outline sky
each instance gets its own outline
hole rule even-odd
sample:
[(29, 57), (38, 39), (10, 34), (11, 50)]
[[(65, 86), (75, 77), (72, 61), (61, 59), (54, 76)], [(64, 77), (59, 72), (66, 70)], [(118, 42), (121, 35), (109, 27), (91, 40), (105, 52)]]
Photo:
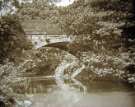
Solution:
[[(67, 6), (73, 3), (75, 0), (61, 0), (61, 1), (56, 3), (56, 6)], [(3, 15), (9, 12), (10, 11), (12, 10), (10, 9), (5, 9), (7, 10), (4, 9), (0, 11), (0, 14)], [(30, 2), (31, 4), (32, 0), (18, 0), (20, 4), (21, 3), (24, 2), (25, 3), (26, 2)], [(16, 8), (12, 6), (12, 9), (13, 13), (16, 12)], [(11, 5), (10, 2), (9, 5)]]
[(67, 6), (73, 3), (75, 1), (73, 0), (60, 0), (62, 1), (55, 4), (58, 6)]

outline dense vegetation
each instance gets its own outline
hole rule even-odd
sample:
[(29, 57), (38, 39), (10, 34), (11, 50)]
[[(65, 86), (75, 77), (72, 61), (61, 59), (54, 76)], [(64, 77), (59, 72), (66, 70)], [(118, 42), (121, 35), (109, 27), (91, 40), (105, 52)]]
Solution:
[[(45, 22), (45, 32), (53, 34), (66, 34), (70, 36), (76, 39), (64, 49), (79, 58), (86, 66), (85, 71), (92, 72), (96, 74), (100, 77), (113, 76), (118, 77), (127, 81), (131, 83), (135, 84), (135, 36), (134, 38), (135, 32), (135, 10), (133, 5), (135, 0), (78, 0), (71, 5), (67, 7), (56, 7), (55, 5), (51, 4), (46, 0), (34, 0), (33, 3), (28, 3), (19, 5), (17, 1), (13, 0), (16, 2), (13, 2), (15, 6), (19, 6), (19, 8), (16, 15), (8, 15), (0, 17), (0, 62), (4, 62), (5, 59), (9, 59), (14, 62), (16, 59), (19, 52), (20, 57), (25, 50), (29, 49), (30, 44), (24, 35), (24, 31), (21, 26), (20, 22), (25, 22), (26, 26), (28, 21), (35, 20), (40, 20)], [(29, 72), (34, 72), (38, 71), (40, 73), (45, 73), (43, 69), (49, 68), (49, 71), (53, 71), (56, 67), (59, 60), (55, 57), (58, 57), (49, 53), (49, 51), (53, 53), (53, 49), (42, 49), (33, 52), (29, 51), (29, 59), (32, 60), (31, 64), (27, 63), (26, 65), (28, 69), (23, 70)], [(14, 69), (18, 69), (13, 63), (9, 63), (6, 65), (11, 66), (12, 70), (17, 72), (19, 71)], [(8, 69), (4, 69), (8, 66), (0, 64), (0, 68), (6, 70)], [(61, 55), (56, 52), (59, 50), (55, 49), (56, 55), (61, 56)], [(0, 6), (2, 7), (4, 2), (0, 2)], [(6, 4), (8, 1), (5, 0)], [(53, 66), (51, 66), (53, 62)], [(0, 76), (4, 74), (0, 74)]]
[[(4, 107), (7, 106), (7, 107), (9, 106), (11, 107), (15, 102), (13, 98), (12, 98), (10, 93), (11, 91), (9, 87), (9, 83), (11, 83), (11, 80), (14, 78), (15, 74), (23, 70), (20, 69), (21, 65), (17, 64), (20, 66), (16, 66), (15, 63), (17, 63), (21, 61), (21, 58), (20, 58), (23, 54), (25, 50), (27, 50), (31, 48), (31, 43), (27, 40), (23, 29), (20, 23), (20, 21), (18, 17), (14, 14), (10, 14), (12, 13), (12, 9), (10, 12), (10, 6), (9, 8), (8, 5), (9, 2), (10, 2), (15, 6), (17, 6), (17, 1), (15, 0), (10, 1), (11, 0), (1, 0), (0, 3), (0, 14), (1, 12), (0, 21), (0, 106)], [(7, 10), (5, 9), (9, 9), (7, 12), (3, 13), (3, 10)]]
[[(133, 80), (134, 76), (134, 70), (132, 69), (132, 74), (127, 76), (128, 73), (130, 68), (134, 68), (133, 54), (132, 56), (129, 51), (129, 48), (126, 47), (127, 43), (126, 41), (130, 38), (128, 37), (123, 35), (125, 31), (124, 27), (128, 25), (125, 23), (130, 23), (128, 17), (132, 17), (133, 13), (133, 1), (131, 0), (79, 0), (74, 3), (74, 4), (67, 7), (61, 7), (59, 8), (54, 5), (49, 5), (47, 1), (43, 0), (44, 1), (35, 1), (31, 4), (23, 5), (21, 9), (19, 10), (18, 15), (23, 21), (26, 20), (43, 20), (47, 23), (46, 27), (48, 23), (53, 26), (58, 26), (56, 27), (52, 27), (51, 34), (52, 33), (54, 32), (60, 34), (65, 33), (69, 35), (72, 35), (76, 37), (75, 41), (71, 44), (69, 45), (67, 50), (78, 57), (82, 60), (87, 64), (89, 70), (98, 74), (102, 75), (110, 73), (113, 74), (118, 75), (124, 79)], [(93, 61), (92, 58), (93, 58), (96, 57), (99, 62)], [(133, 40), (131, 44), (134, 44)], [(92, 69), (92, 66), (94, 66), (94, 69)], [(130, 35), (130, 32), (127, 33)], [(45, 30), (48, 31), (48, 29)], [(88, 59), (88, 61), (85, 60)], [(55, 31), (60, 31), (58, 32)], [(134, 53), (133, 51), (132, 54)], [(102, 61), (100, 60), (103, 59)]]
[(0, 51), (1, 49), (0, 54), (0, 58), (1, 62), (5, 59), (10, 58), (8, 59), (14, 60), (18, 53), (19, 54), (20, 52), (20, 55), (22, 51), (28, 49), (30, 44), (26, 38), (24, 34), (24, 32), (21, 26), (18, 18), (16, 17), (18, 16), (12, 15), (6, 15), (8, 16), (4, 16), (0, 18)]

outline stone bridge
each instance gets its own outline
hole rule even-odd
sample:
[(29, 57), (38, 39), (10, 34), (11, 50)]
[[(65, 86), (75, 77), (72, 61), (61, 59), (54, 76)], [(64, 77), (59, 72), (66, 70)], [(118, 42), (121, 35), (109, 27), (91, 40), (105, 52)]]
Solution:
[(54, 46), (59, 44), (60, 45), (65, 45), (73, 41), (74, 40), (69, 37), (70, 36), (64, 35), (49, 35), (45, 33), (47, 32), (27, 32), (25, 33), (27, 37), (30, 41), (31, 41), (34, 46), (34, 48), (37, 48), (35, 49), (45, 46), (51, 46), (56, 47)]
[(60, 49), (64, 51), (66, 51), (71, 54), (77, 57), (79, 56), (79, 50), (80, 50), (77, 44), (77, 46), (71, 46), (71, 45), (73, 42), (75, 38), (76, 37), (64, 35), (49, 35), (45, 33), (47, 32), (27, 32), (25, 33), (27, 37), (32, 43), (34, 47), (34, 49), (38, 49), (44, 47), (52, 47)]

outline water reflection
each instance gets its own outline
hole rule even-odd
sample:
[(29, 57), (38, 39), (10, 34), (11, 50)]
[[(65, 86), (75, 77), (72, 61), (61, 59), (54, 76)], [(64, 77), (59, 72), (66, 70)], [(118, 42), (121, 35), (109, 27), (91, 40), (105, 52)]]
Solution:
[(52, 93), (48, 94), (47, 95), (43, 97), (44, 96), (38, 97), (41, 95), (30, 98), (34, 103), (32, 107), (45, 107), (43, 106), (50, 107), (71, 107), (77, 103), (82, 99), (83, 95), (83, 94), (78, 91), (74, 89), (66, 90), (56, 89), (58, 90), (53, 91)]
[(83, 70), (82, 67), (78, 67), (77, 70), (74, 69), (72, 74), (70, 71), (71, 75), (71, 76), (67, 73), (65, 73), (65, 70), (71, 68), (73, 68), (74, 67), (75, 69), (75, 64), (78, 63), (79, 63), (77, 59), (75, 57), (67, 55), (66, 54), (64, 58), (58, 66), (55, 71), (55, 78), (58, 88), (59, 86), (62, 90), (69, 91), (73, 89), (75, 89), (69, 85), (69, 81), (68, 84), (65, 83), (65, 80), (70, 80), (72, 82), (73, 82), (74, 85), (79, 87), (83, 89), (84, 93), (86, 91), (86, 87), (79, 81), (74, 78)]
[(106, 93), (98, 95), (99, 94), (89, 94), (86, 96), (80, 95), (82, 94), (76, 91), (65, 91), (57, 90), (53, 92), (49, 94), (48, 94), (45, 96), (38, 95), (30, 98), (34, 102), (32, 106), (33, 107), (134, 107), (134, 99), (132, 99), (132, 94), (118, 93)]
[[(85, 85), (80, 82), (83, 86), (88, 87), (86, 88), (90, 90), (85, 91), (80, 89), (80, 85), (76, 85), (76, 82), (75, 82), (71, 80), (57, 80), (54, 78), (45, 78), (41, 80), (40, 77), (36, 79), (27, 79), (27, 82), (21, 82), (17, 85), (15, 87), (14, 92), (15, 90), (17, 94), (18, 92), (16, 91), (21, 85), (20, 90), (24, 90), (25, 94), (27, 97), (32, 103), (31, 107), (115, 107), (113, 106), (120, 107), (134, 107), (135, 105), (135, 92), (130, 90), (131, 91), (128, 91), (126, 85), (123, 84), (123, 86), (121, 85), (110, 82), (107, 85), (106, 82), (99, 82), (99, 84), (96, 84), (96, 82), (92, 83), (93, 82), (89, 82), (89, 84)], [(100, 87), (96, 85), (100, 85), (102, 87)], [(104, 86), (108, 86), (109, 87), (104, 87)], [(87, 82), (89, 81), (88, 79)], [(24, 84), (24, 89), (23, 87)], [(109, 89), (104, 89), (107, 88)]]

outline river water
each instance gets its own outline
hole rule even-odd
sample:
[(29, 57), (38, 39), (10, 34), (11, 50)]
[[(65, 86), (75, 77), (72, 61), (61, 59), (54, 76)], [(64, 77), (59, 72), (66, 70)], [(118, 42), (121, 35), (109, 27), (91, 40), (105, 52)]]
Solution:
[(63, 73), (64, 69), (65, 69), (72, 65), (74, 63), (68, 63), (64, 61), (57, 67), (55, 72), (54, 75), (46, 76), (37, 75), (39, 76), (34, 75), (34, 74), (28, 77), (23, 78), (22, 81), (20, 81), (12, 85), (14, 92), (19, 95), (25, 95), (26, 99), (23, 103), (18, 102), (20, 103), (17, 103), (24, 106), (22, 107), (115, 107), (113, 106), (120, 107), (134, 107), (135, 105), (135, 92), (127, 84), (115, 81), (98, 81), (84, 80), (82, 79), (81, 81), (74, 78), (71, 78), (65, 75), (64, 77)]

